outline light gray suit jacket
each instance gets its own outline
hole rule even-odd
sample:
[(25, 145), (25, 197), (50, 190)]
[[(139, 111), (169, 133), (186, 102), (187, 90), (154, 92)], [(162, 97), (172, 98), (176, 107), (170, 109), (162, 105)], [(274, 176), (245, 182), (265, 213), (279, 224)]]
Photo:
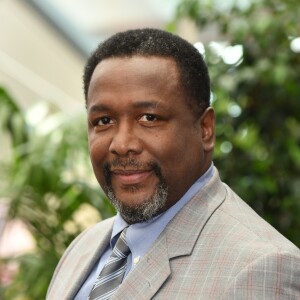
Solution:
[[(115, 294), (112, 299), (204, 299), (300, 299), (300, 250), (280, 234), (260, 217), (226, 185), (221, 182), (216, 168), (213, 177), (210, 181), (170, 222), (154, 244), (137, 265), (129, 274)], [(111, 218), (100, 223), (78, 236), (68, 248), (57, 267), (48, 290), (47, 300), (64, 300), (73, 298), (109, 242), (113, 224), (115, 218)]]

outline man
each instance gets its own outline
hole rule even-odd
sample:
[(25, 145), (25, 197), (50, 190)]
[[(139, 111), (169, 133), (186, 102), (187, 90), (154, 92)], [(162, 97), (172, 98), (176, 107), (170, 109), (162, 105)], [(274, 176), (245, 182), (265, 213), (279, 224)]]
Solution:
[(71, 244), (58, 265), (47, 294), (47, 299), (231, 299), (300, 299), (300, 251), (261, 218), (226, 185), (220, 180), (217, 169), (211, 164), (215, 136), (214, 121), (214, 112), (210, 104), (210, 87), (207, 69), (201, 55), (192, 45), (177, 36), (155, 29), (142, 29), (119, 33), (102, 43), (88, 60), (84, 75), (84, 87), (88, 120), (88, 135), (91, 161), (98, 182), (118, 211), (117, 217), (103, 221), (84, 232)]

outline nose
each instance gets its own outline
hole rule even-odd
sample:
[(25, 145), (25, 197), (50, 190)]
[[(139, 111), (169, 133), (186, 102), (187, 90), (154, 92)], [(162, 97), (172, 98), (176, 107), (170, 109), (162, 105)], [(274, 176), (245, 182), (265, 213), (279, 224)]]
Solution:
[(134, 129), (134, 126), (130, 126), (130, 125), (126, 123), (127, 124), (119, 124), (119, 126), (117, 126), (116, 130), (112, 138), (109, 150), (112, 153), (121, 156), (126, 156), (130, 154), (130, 153), (134, 154), (138, 154), (142, 152), (142, 144), (140, 139), (137, 135)]

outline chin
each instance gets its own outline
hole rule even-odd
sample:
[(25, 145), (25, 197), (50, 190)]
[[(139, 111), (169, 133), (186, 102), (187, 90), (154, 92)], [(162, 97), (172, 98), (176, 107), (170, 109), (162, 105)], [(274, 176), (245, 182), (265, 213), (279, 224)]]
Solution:
[[(143, 222), (147, 222), (165, 210), (168, 194), (168, 188), (161, 182), (156, 188), (154, 193), (150, 197), (145, 196), (140, 198), (133, 205), (132, 202), (128, 204), (117, 197), (112, 188), (110, 186), (107, 190), (107, 195), (110, 200), (120, 214), (127, 223), (130, 224)], [(136, 194), (132, 196), (137, 196)]]

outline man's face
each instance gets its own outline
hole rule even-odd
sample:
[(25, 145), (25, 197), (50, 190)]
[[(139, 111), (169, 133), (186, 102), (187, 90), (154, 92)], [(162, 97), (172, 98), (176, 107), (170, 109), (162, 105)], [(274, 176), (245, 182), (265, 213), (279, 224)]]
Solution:
[(201, 117), (197, 119), (188, 105), (184, 94), (178, 83), (179, 76), (176, 64), (171, 58), (135, 56), (131, 58), (112, 58), (104, 60), (96, 67), (92, 77), (88, 93), (87, 107), (88, 117), (88, 134), (90, 153), (93, 168), (98, 181), (105, 192), (115, 205), (125, 220), (129, 223), (145, 221), (162, 212), (177, 202), (194, 182), (199, 177), (207, 170), (211, 162), (211, 154), (214, 143), (214, 114), (212, 109), (207, 109)]

